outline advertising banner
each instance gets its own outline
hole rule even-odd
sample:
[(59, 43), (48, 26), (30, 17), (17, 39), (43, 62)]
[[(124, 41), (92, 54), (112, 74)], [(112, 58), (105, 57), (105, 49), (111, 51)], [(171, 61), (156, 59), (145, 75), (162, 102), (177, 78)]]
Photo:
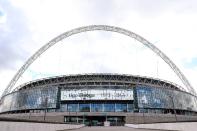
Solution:
[(61, 100), (133, 100), (133, 89), (65, 89), (61, 91)]

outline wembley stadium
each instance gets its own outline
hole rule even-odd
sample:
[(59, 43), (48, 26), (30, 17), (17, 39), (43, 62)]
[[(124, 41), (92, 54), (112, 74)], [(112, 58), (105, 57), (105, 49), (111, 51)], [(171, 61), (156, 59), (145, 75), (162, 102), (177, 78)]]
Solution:
[[(14, 77), (4, 92), (1, 98), (0, 109), (0, 116), (5, 117), (30, 120), (58, 122), (68, 122), (81, 123), (89, 125), (103, 126), (107, 121), (112, 126), (119, 126), (130, 123), (149, 123), (166, 122), (189, 121), (197, 121), (197, 98), (194, 90), (183, 74), (169, 58), (155, 46), (143, 38), (136, 34), (127, 30), (121, 28), (101, 25), (90, 26), (82, 27), (66, 32), (55, 38), (41, 48), (31, 57), (28, 60), (21, 68)], [(139, 41), (148, 47), (165, 61), (174, 71), (184, 84), (185, 88), (176, 84), (176, 83), (171, 82), (157, 78), (128, 74), (98, 73), (84, 74), (66, 75), (50, 77), (30, 81), (19, 86), (15, 87), (14, 86), (16, 82), (29, 66), (35, 60), (45, 51), (50, 47), (59, 41), (74, 34), (94, 30), (100, 30), (116, 32), (129, 36)]]

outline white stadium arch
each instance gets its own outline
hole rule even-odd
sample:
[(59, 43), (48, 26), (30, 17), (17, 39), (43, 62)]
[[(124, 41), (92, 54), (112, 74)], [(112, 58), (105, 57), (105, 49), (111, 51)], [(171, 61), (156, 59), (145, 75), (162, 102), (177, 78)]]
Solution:
[(85, 26), (77, 28), (71, 30), (61, 34), (53, 39), (43, 46), (28, 59), (25, 63), (18, 71), (10, 82), (7, 87), (4, 91), (2, 95), (3, 96), (11, 92), (15, 85), (18, 80), (21, 76), (32, 63), (43, 53), (48, 49), (60, 41), (66, 38), (75, 34), (81, 33), (83, 32), (99, 30), (105, 31), (116, 32), (130, 37), (134, 39), (135, 39), (149, 48), (165, 61), (171, 68), (176, 74), (180, 79), (185, 86), (188, 92), (194, 95), (196, 95), (196, 93), (194, 89), (191, 85), (187, 79), (177, 66), (160, 50), (154, 45), (139, 35), (135, 33), (125, 29), (119, 27), (104, 25), (88, 25), (90, 26)]

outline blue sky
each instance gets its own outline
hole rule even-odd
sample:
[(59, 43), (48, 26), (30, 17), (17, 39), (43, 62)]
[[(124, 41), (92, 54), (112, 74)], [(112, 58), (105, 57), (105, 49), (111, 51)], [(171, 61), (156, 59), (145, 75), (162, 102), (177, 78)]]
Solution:
[(197, 65), (197, 57), (195, 57), (190, 60), (192, 61), (185, 62), (185, 67), (188, 68), (195, 68)]
[[(96, 0), (47, 0), (0, 0), (0, 75), (0, 79), (4, 79), (0, 83), (0, 90), (3, 91), (16, 72), (33, 53), (50, 40), (60, 34), (68, 30), (85, 25), (102, 24), (117, 26), (130, 30), (142, 36), (154, 44), (173, 60), (175, 64), (179, 67), (189, 80), (195, 89), (197, 89), (197, 83), (196, 79), (197, 73), (197, 41), (196, 37), (197, 31), (197, 2), (194, 0), (170, 0), (172, 1), (154, 0)], [(74, 73), (95, 72), (103, 72), (126, 73), (137, 75), (144, 75), (148, 74), (151, 77), (161, 77), (161, 79), (171, 80), (181, 85), (181, 83), (177, 78), (173, 78), (169, 74), (173, 73), (166, 65), (153, 54), (141, 45), (137, 46), (134, 44), (131, 46), (129, 45), (130, 39), (123, 36), (110, 33), (86, 33), (78, 35), (63, 41), (63, 46), (55, 46), (53, 51), (49, 51), (41, 58), (34, 63), (34, 64), (21, 79), (22, 83), (32, 79), (36, 79), (39, 74), (45, 74), (41, 76), (52, 75), (59, 71), (68, 74)], [(71, 53), (77, 51), (79, 52), (71, 55), (73, 60), (62, 57), (66, 55), (66, 51)], [(50, 64), (51, 57), (63, 66), (59, 67), (60, 64)], [(82, 60), (89, 64), (83, 64), (82, 68), (76, 65), (81, 65)], [(159, 76), (156, 67), (156, 63), (159, 63)], [(113, 43), (108, 46), (98, 43)], [(53, 66), (50, 68), (45, 66), (46, 63)], [(111, 50), (112, 53), (106, 54), (107, 50)], [(152, 65), (142, 66), (152, 62)], [(94, 46), (86, 43), (95, 43)], [(104, 51), (102, 46), (107, 47)], [(63, 72), (66, 66), (67, 71)], [(131, 66), (134, 71), (130, 71)], [(130, 40), (134, 43), (136, 41)], [(124, 69), (119, 68), (124, 67)], [(145, 71), (150, 70), (150, 72)]]
[(3, 15), (3, 12), (1, 10), (0, 12), (0, 17), (4, 16)]

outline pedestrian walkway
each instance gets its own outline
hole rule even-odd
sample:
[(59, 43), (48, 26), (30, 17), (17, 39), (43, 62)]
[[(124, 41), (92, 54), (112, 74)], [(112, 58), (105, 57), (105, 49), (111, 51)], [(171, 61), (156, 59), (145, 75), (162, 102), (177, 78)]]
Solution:
[[(160, 130), (153, 130), (141, 129), (137, 129), (126, 127), (117, 126), (116, 128), (115, 126), (111, 127), (113, 126), (109, 127), (98, 126), (94, 126), (92, 127), (84, 127), (74, 130), (75, 131), (162, 131)], [(66, 131), (65, 129), (64, 131)]]

